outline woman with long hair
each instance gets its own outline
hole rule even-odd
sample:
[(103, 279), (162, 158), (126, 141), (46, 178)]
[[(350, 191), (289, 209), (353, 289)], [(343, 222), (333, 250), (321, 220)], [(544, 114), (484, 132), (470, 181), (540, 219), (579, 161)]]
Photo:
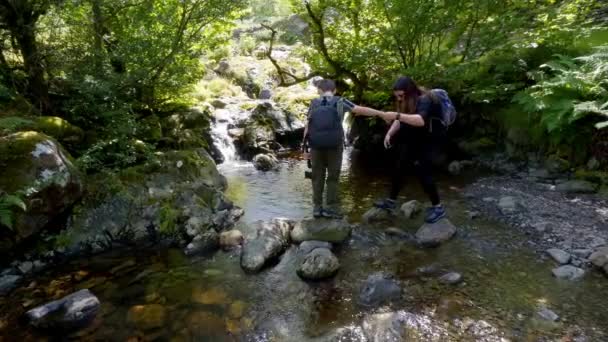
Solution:
[(393, 121), (386, 135), (384, 141), (384, 146), (388, 149), (395, 145), (396, 151), (396, 165), (394, 169), (388, 198), (380, 200), (375, 204), (378, 208), (389, 209), (396, 209), (398, 196), (403, 184), (403, 179), (408, 168), (412, 167), (424, 190), (430, 199), (431, 205), (426, 211), (425, 222), (434, 223), (445, 217), (446, 213), (441, 203), (437, 188), (432, 175), (432, 162), (433, 152), (443, 134), (439, 131), (446, 129), (438, 123), (433, 127), (433, 118), (440, 117), (442, 110), (441, 104), (434, 94), (430, 91), (418, 86), (411, 77), (399, 77), (393, 87), (393, 93), (395, 100), (396, 112), (383, 112), (372, 110), (352, 110), (356, 115), (377, 116), (388, 122)]

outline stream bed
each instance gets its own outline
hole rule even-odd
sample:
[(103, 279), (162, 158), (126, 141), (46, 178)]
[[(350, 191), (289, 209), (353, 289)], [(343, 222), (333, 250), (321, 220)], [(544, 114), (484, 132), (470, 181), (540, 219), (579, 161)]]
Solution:
[[(342, 264), (338, 274), (330, 280), (319, 282), (304, 282), (296, 275), (294, 257), (298, 246), (291, 246), (277, 263), (254, 275), (243, 272), (240, 266), (240, 250), (220, 251), (208, 257), (187, 258), (177, 249), (114, 253), (74, 261), (41, 275), (0, 301), (0, 341), (31, 341), (63, 339), (100, 341), (366, 341), (361, 328), (362, 319), (373, 313), (404, 310), (421, 318), (420, 330), (428, 330), (426, 337), (411, 340), (431, 341), (608, 341), (608, 279), (598, 272), (589, 271), (580, 281), (556, 280), (551, 273), (554, 263), (528, 247), (528, 237), (515, 229), (483, 216), (472, 220), (466, 212), (471, 208), (462, 190), (480, 175), (440, 177), (439, 186), (451, 221), (460, 229), (455, 239), (436, 249), (421, 249), (405, 238), (386, 234), (387, 225), (360, 225), (360, 217), (386, 190), (388, 181), (383, 171), (359, 166), (355, 154), (345, 154), (341, 184), (344, 208), (350, 222), (357, 224), (350, 239), (334, 251)], [(247, 224), (255, 221), (283, 217), (297, 220), (311, 217), (311, 181), (304, 178), (306, 163), (296, 158), (284, 158), (279, 171), (263, 172), (255, 170), (249, 162), (229, 162), (218, 166), (229, 182), (228, 196), (246, 211), (238, 227), (247, 236)], [(28, 309), (83, 288), (89, 288), (101, 301), (101, 311), (90, 327), (68, 337), (33, 331), (20, 321), (19, 316)], [(358, 305), (357, 300), (362, 284), (369, 275), (380, 271), (391, 274), (398, 280), (403, 290), (400, 299), (385, 307), (367, 308)], [(457, 285), (445, 285), (420, 269), (439, 269), (461, 273), (464, 281)], [(403, 191), (404, 199), (426, 199), (419, 186), (413, 179)], [(399, 223), (399, 228), (412, 235), (422, 223), (422, 218)], [(545, 307), (560, 316), (555, 322), (541, 318), (537, 312)]]

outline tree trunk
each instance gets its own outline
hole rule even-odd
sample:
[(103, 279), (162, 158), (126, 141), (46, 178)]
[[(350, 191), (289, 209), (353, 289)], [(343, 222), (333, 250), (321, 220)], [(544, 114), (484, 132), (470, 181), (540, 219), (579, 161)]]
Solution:
[(48, 84), (44, 76), (44, 67), (42, 57), (39, 52), (35, 37), (34, 29), (35, 23), (31, 22), (12, 28), (12, 33), (16, 39), (20, 49), (24, 63), (24, 68), (27, 74), (28, 83), (27, 86), (27, 96), (30, 98), (40, 111), (44, 113), (50, 111), (50, 104)]
[(94, 37), (94, 46), (95, 64), (95, 68), (96, 72), (100, 74), (103, 73), (103, 40), (105, 32), (103, 21), (103, 16), (102, 12), (101, 5), (102, 0), (92, 0), (92, 6)]

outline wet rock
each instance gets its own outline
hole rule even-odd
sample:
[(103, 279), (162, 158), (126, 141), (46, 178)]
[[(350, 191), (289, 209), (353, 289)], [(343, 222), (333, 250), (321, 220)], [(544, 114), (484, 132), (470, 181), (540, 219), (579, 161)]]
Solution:
[(226, 324), (222, 318), (215, 314), (204, 311), (192, 311), (185, 319), (191, 338), (194, 337), (195, 340), (204, 340), (213, 341), (208, 336), (225, 336), (226, 332)]
[(9, 275), (4, 275), (0, 277), (0, 296), (4, 296), (8, 294), (17, 287), (22, 278), (21, 276), (8, 274)]
[(7, 234), (0, 236), (0, 255), (8, 252), (25, 239), (38, 235), (48, 223), (74, 204), (81, 196), (83, 192), (83, 181), (80, 173), (77, 168), (73, 165), (71, 157), (56, 140), (38, 132), (29, 131), (16, 133), (0, 137), (0, 189), (7, 193), (11, 194), (27, 189), (28, 195), (22, 198), (25, 205), (26, 211), (18, 210), (14, 211), (14, 224), (12, 238)]
[(367, 223), (382, 222), (390, 221), (395, 218), (395, 212), (392, 210), (377, 208), (375, 207), (368, 210), (362, 217), (363, 222)]
[(583, 277), (585, 273), (583, 269), (570, 265), (565, 265), (553, 269), (552, 272), (555, 277), (559, 279), (573, 280), (577, 280)]
[(580, 258), (585, 259), (589, 257), (593, 252), (593, 250), (589, 249), (576, 249), (572, 250), (572, 255), (577, 257)]
[[(214, 99), (211, 103), (212, 106), (217, 109), (221, 109), (225, 108), (228, 104), (224, 100), (220, 99)], [(220, 64), (221, 66), (221, 63)]]
[(273, 94), (271, 89), (262, 89), (257, 97), (262, 100), (267, 100), (271, 99)]
[(196, 236), (186, 247), (184, 251), (186, 255), (190, 256), (215, 252), (219, 247), (219, 234), (214, 230), (212, 229), (204, 233)]
[(448, 166), (448, 172), (453, 175), (458, 175), (462, 172), (463, 168), (463, 167), (459, 161), (452, 161)]
[(406, 232), (399, 228), (394, 227), (390, 227), (386, 229), (385, 232), (387, 235), (392, 236), (403, 239), (408, 239), (411, 237), (409, 233)]
[(250, 240), (245, 243), (241, 257), (241, 265), (244, 270), (250, 272), (259, 272), (265, 264), (270, 260), (276, 257), (284, 251), (289, 244), (290, 237), (290, 233), (293, 228), (293, 222), (281, 219), (275, 219), (270, 222), (257, 221), (255, 236)]
[(341, 220), (333, 219), (306, 219), (296, 223), (295, 226), (291, 232), (291, 239), (295, 242), (300, 242), (312, 240), (319, 241), (324, 241), (334, 243), (341, 243), (349, 237), (352, 230), (351, 226), (345, 219)]
[(534, 223), (532, 226), (536, 231), (540, 233), (549, 231), (553, 230), (554, 226), (553, 223), (549, 222), (537, 222), (539, 223)]
[(558, 321), (559, 317), (556, 313), (549, 309), (545, 307), (543, 307), (537, 312), (537, 316), (542, 319), (548, 321), (553, 322)]
[(226, 249), (238, 246), (243, 244), (244, 238), (242, 233), (238, 230), (231, 230), (224, 232), (220, 233), (219, 239), (219, 243), (222, 248)]
[(318, 241), (308, 240), (310, 241), (305, 241), (300, 244), (298, 249), (298, 253), (303, 256), (307, 255), (315, 249), (320, 248), (332, 250), (332, 244), (328, 242), (322, 241)]
[(545, 166), (548, 171), (553, 174), (557, 174), (564, 173), (568, 171), (570, 167), (570, 165), (568, 161), (555, 155), (552, 155), (547, 158), (545, 162)]
[(267, 171), (276, 170), (279, 168), (279, 162), (277, 158), (272, 154), (258, 154), (253, 158), (253, 162), (254, 166), (257, 170), (263, 171)]
[(471, 210), (467, 211), (466, 211), (468, 218), (471, 220), (479, 218), (481, 215), (481, 213), (477, 211)]
[(189, 237), (193, 238), (202, 233), (206, 231), (209, 227), (210, 223), (208, 218), (204, 218), (199, 216), (194, 216), (189, 218), (186, 222), (185, 227), (186, 233)]
[(459, 283), (462, 282), (463, 278), (461, 274), (456, 272), (449, 272), (438, 279), (441, 283), (450, 285), (454, 285)]
[(416, 200), (412, 200), (405, 203), (401, 206), (401, 212), (405, 217), (410, 219), (417, 215), (421, 211), (422, 207), (421, 203)]
[(400, 298), (401, 294), (401, 288), (396, 280), (394, 280), (391, 276), (381, 273), (376, 273), (369, 276), (364, 283), (360, 291), (358, 299), (358, 303), (363, 306), (370, 307), (376, 307)]
[(447, 219), (443, 219), (433, 224), (426, 223), (417, 231), (416, 236), (417, 242), (421, 245), (427, 247), (435, 247), (440, 245), (440, 244), (449, 240), (456, 234), (457, 230), (455, 226)]
[(311, 280), (318, 280), (328, 278), (334, 275), (340, 267), (340, 264), (336, 256), (327, 248), (315, 248), (303, 258), (303, 263), (297, 268), (297, 273), (301, 278)]
[(233, 129), (228, 129), (228, 135), (233, 138), (235, 139), (239, 139), (242, 138), (245, 133), (245, 129), (241, 128), (231, 128)]
[(555, 189), (561, 192), (574, 194), (585, 193), (595, 193), (597, 190), (597, 186), (594, 184), (587, 181), (581, 180), (571, 180), (557, 185)]
[(571, 259), (571, 255), (568, 253), (562, 250), (555, 248), (551, 248), (553, 249), (548, 249), (546, 252), (557, 262), (562, 265), (569, 263)]
[(192, 292), (192, 301), (196, 303), (207, 305), (221, 305), (225, 304), (229, 302), (228, 294), (223, 290), (218, 288), (204, 289), (199, 287), (195, 287)]
[(148, 330), (163, 327), (166, 321), (167, 315), (166, 309), (161, 304), (151, 304), (147, 305), (137, 305), (130, 308), (127, 314), (127, 322), (141, 330)]
[(25, 261), (17, 266), (18, 270), (23, 274), (26, 274), (30, 273), (33, 269), (33, 263), (29, 261)]
[(91, 323), (96, 316), (100, 307), (100, 303), (97, 297), (92, 294), (88, 289), (84, 289), (57, 300), (48, 303), (25, 312), (25, 316), (29, 324), (37, 328), (44, 329), (59, 330), (63, 331), (80, 329)]
[(446, 330), (437, 322), (435, 322), (427, 316), (415, 314), (403, 311), (380, 313), (367, 316), (363, 321), (362, 325), (363, 333), (366, 341), (381, 342), (421, 341), (446, 341), (451, 340)]
[(594, 157), (592, 157), (587, 163), (587, 169), (593, 171), (599, 169), (599, 168), (601, 165), (599, 161)]
[(247, 306), (245, 302), (238, 300), (230, 304), (229, 311), (229, 315), (231, 318), (235, 318), (237, 319), (242, 317), (244, 313)]
[(505, 196), (500, 198), (498, 205), (500, 212), (504, 215), (508, 215), (514, 213), (517, 209), (517, 204), (514, 197), (510, 196)]
[(599, 248), (592, 253), (589, 257), (589, 261), (595, 266), (601, 268), (608, 266), (608, 246), (604, 247)]

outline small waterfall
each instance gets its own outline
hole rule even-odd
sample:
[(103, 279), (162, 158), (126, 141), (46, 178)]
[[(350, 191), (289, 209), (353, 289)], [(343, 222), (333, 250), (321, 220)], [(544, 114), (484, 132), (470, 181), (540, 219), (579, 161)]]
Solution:
[(216, 148), (220, 151), (224, 159), (224, 163), (228, 163), (236, 161), (238, 158), (236, 148), (233, 140), (228, 131), (233, 119), (230, 115), (231, 111), (226, 109), (219, 109), (215, 111), (215, 117), (216, 119), (211, 128), (211, 135)]
[(216, 122), (212, 127), (211, 134), (215, 145), (222, 155), (225, 163), (231, 162), (237, 160), (237, 156), (236, 149), (234, 143), (232, 139), (228, 134), (228, 123), (224, 122)]

